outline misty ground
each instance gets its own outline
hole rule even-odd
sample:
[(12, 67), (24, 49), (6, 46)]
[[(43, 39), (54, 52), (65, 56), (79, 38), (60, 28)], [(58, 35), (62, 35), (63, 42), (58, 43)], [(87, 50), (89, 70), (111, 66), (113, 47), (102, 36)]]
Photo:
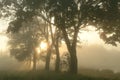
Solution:
[[(101, 70), (94, 68), (91, 69), (91, 68), (79, 67), (79, 74), (77, 75), (73, 75), (66, 73), (68, 74), (64, 73), (60, 73), (50, 72), (45, 72), (41, 70), (36, 71), (38, 72), (26, 71), (14, 71), (20, 68), (21, 67), (20, 65), (22, 64), (18, 63), (15, 59), (14, 61), (14, 58), (10, 58), (5, 56), (1, 57), (0, 58), (0, 80), (120, 80), (120, 75), (119, 71), (118, 73), (114, 72), (114, 70), (106, 69)], [(22, 65), (24, 67), (26, 66), (24, 66)]]
[(65, 72), (63, 73), (56, 73), (52, 71), (51, 72), (39, 71), (39, 70), (35, 72), (31, 71), (0, 71), (0, 80), (120, 80), (120, 73), (113, 73), (112, 71), (106, 70), (100, 71), (92, 69), (80, 69), (79, 72), (81, 72), (77, 75), (70, 74)]

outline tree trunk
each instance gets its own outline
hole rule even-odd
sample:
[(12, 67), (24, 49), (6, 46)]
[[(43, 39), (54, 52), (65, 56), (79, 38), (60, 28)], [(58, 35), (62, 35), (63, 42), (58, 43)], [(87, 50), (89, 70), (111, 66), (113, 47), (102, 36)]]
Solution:
[[(56, 33), (53, 34), (52, 27), (51, 25), (53, 24), (50, 24), (50, 29), (52, 41), (52, 45), (53, 45), (55, 49), (56, 55), (55, 68), (55, 72), (59, 72), (60, 66), (59, 67), (60, 63), (60, 59), (59, 46), (59, 41), (58, 43), (59, 35), (58, 37), (59, 32), (57, 30)], [(57, 29), (57, 28), (56, 27), (56, 29)]]
[(79, 30), (79, 27), (74, 28), (75, 31), (74, 32), (73, 40), (71, 43), (70, 39), (69, 39), (65, 28), (62, 28), (63, 35), (65, 40), (65, 42), (67, 46), (67, 48), (70, 54), (70, 73), (75, 74), (77, 74), (78, 65), (77, 61), (76, 48), (77, 38)]
[(36, 53), (34, 51), (33, 58), (33, 71), (36, 71)]
[[(46, 57), (45, 70), (48, 71), (50, 70), (50, 63), (51, 51), (51, 47), (52, 47), (49, 43), (49, 28), (47, 26), (47, 35), (46, 39), (48, 44), (48, 47)], [(51, 26), (51, 25), (50, 24), (50, 26)]]
[(50, 62), (51, 52), (51, 48), (49, 48), (47, 53), (46, 58), (45, 70), (48, 71), (51, 69), (49, 68), (50, 66)]
[(59, 72), (60, 68), (60, 59), (59, 46), (58, 39), (56, 39), (56, 43), (55, 47), (56, 51), (56, 57), (55, 70), (57, 72)]
[(77, 62), (76, 49), (77, 48), (71, 48), (70, 52), (69, 50), (70, 56), (70, 72), (74, 74), (77, 74), (78, 65)]

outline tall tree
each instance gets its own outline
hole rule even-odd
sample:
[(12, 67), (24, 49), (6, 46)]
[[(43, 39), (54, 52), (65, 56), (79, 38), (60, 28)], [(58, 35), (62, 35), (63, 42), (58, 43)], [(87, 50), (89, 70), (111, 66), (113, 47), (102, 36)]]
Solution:
[(60, 41), (62, 37), (61, 38), (61, 34), (58, 28), (55, 28), (54, 34), (53, 31), (51, 23), (50, 25), (50, 30), (51, 34), (52, 44), (55, 50), (56, 55), (55, 66), (55, 71), (58, 72), (60, 71), (60, 57), (59, 44), (61, 41)]
[[(76, 49), (77, 37), (79, 30), (80, 29), (85, 26), (91, 24), (95, 26), (99, 29), (101, 29), (106, 32), (111, 33), (109, 32), (114, 32), (114, 30), (118, 33), (120, 29), (119, 28), (120, 16), (119, 18), (120, 9), (119, 0), (113, 1), (115, 0), (105, 0), (107, 1), (101, 0), (47, 0), (47, 4), (46, 11), (47, 11), (49, 16), (52, 17), (54, 17), (54, 22), (57, 28), (58, 27), (62, 32), (64, 37), (65, 43), (66, 41), (67, 48), (70, 54), (71, 59), (70, 60), (70, 69), (71, 73), (77, 73), (77, 64)], [(73, 29), (72, 36), (71, 38), (69, 34), (69, 32), (68, 34), (70, 28)], [(118, 38), (118, 36), (114, 36), (113, 40), (117, 40), (116, 37)], [(111, 39), (109, 39), (110, 41), (108, 42), (111, 42)], [(110, 22), (111, 24), (108, 23)]]
[[(44, 1), (36, 0), (38, 1), (34, 1), (30, 0), (32, 1), (28, 0), (25, 0), (17, 2), (17, 0), (16, 1), (12, 1), (8, 2), (9, 1), (5, 0), (3, 3), (7, 5), (11, 6), (11, 5), (15, 7), (15, 10), (16, 14), (15, 12), (16, 20), (14, 21), (17, 21), (16, 24), (15, 23), (13, 27), (9, 26), (8, 31), (9, 33), (9, 31), (16, 32), (18, 31), (21, 26), (22, 23), (27, 21), (28, 20), (33, 18), (33, 16), (37, 16), (36, 15), (40, 17), (44, 20), (45, 20), (45, 24), (47, 22), (49, 22), (51, 26), (51, 22), (44, 13), (45, 13), (43, 9), (44, 9), (44, 5), (46, 4), (42, 4), (42, 5), (40, 4), (45, 2)], [(47, 51), (46, 62), (45, 69), (49, 71), (50, 58), (52, 46), (49, 41), (49, 30), (46, 30), (46, 33), (43, 33), (43, 30), (42, 32), (47, 42), (49, 47)], [(47, 27), (46, 29), (48, 29)], [(52, 34), (52, 31), (51, 32)]]
[[(77, 37), (78, 33), (80, 28), (84, 26), (82, 25), (88, 24), (83, 21), (86, 19), (86, 12), (89, 10), (85, 10), (87, 11), (84, 10), (92, 6), (90, 5), (89, 5), (88, 1), (81, 0), (77, 1), (71, 0), (48, 0), (47, 7), (46, 6), (46, 11), (47, 11), (49, 16), (52, 17), (54, 17), (54, 22), (57, 28), (58, 26), (59, 30), (61, 30), (65, 41), (67, 46), (67, 48), (70, 54), (70, 72), (73, 73), (77, 73), (77, 66), (78, 68), (77, 61), (76, 51)], [(69, 29), (72, 29), (72, 33), (70, 34), (74, 34), (70, 37), (70, 36), (68, 32), (69, 32)]]
[[(10, 33), (10, 39), (9, 43), (11, 47), (10, 48), (10, 54), (16, 58), (16, 59), (20, 61), (24, 61), (29, 60), (30, 62), (30, 59), (33, 63), (33, 70), (36, 70), (36, 66), (38, 57), (40, 55), (37, 55), (36, 47), (38, 47), (40, 43), (40, 41), (44, 39), (43, 35), (42, 37), (42, 32), (40, 30), (39, 26), (35, 24), (34, 25), (34, 20), (31, 24), (29, 21), (27, 23), (23, 23), (22, 26), (17, 33)], [(13, 27), (14, 25), (14, 23), (15, 25), (17, 21), (14, 21), (10, 23), (10, 26)]]

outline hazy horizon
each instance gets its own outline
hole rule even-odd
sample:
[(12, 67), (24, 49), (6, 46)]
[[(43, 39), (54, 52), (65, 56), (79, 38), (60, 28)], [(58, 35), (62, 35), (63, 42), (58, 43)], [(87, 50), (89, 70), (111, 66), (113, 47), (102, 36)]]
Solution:
[[(115, 47), (112, 48), (114, 49), (108, 49), (105, 47), (98, 44), (92, 44), (90, 45), (83, 46), (82, 48), (77, 47), (79, 48), (77, 48), (78, 64), (79, 66), (77, 67), (81, 67), (94, 69), (103, 70), (101, 69), (106, 70), (104, 69), (113, 70), (115, 72), (120, 72), (120, 67), (119, 69), (120, 65), (118, 61), (120, 60), (119, 56), (120, 58), (120, 52), (118, 49), (117, 51)], [(20, 65), (23, 63), (17, 61), (17, 60), (12, 57), (11, 57), (8, 55), (3, 55), (1, 56), (0, 57), (0, 70), (7, 70), (11, 69), (14, 70), (21, 69), (20, 66), (23, 68), (24, 65)], [(65, 50), (61, 51), (64, 52), (64, 51)], [(15, 68), (16, 67), (18, 68)]]

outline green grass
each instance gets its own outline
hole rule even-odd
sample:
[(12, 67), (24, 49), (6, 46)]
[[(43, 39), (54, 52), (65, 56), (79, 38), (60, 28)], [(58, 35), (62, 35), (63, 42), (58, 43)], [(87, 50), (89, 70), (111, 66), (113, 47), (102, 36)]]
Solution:
[(114, 80), (112, 79), (105, 78), (91, 77), (85, 76), (78, 74), (80, 75), (75, 75), (62, 73), (48, 72), (35, 72), (29, 71), (31, 72), (0, 72), (0, 80)]

